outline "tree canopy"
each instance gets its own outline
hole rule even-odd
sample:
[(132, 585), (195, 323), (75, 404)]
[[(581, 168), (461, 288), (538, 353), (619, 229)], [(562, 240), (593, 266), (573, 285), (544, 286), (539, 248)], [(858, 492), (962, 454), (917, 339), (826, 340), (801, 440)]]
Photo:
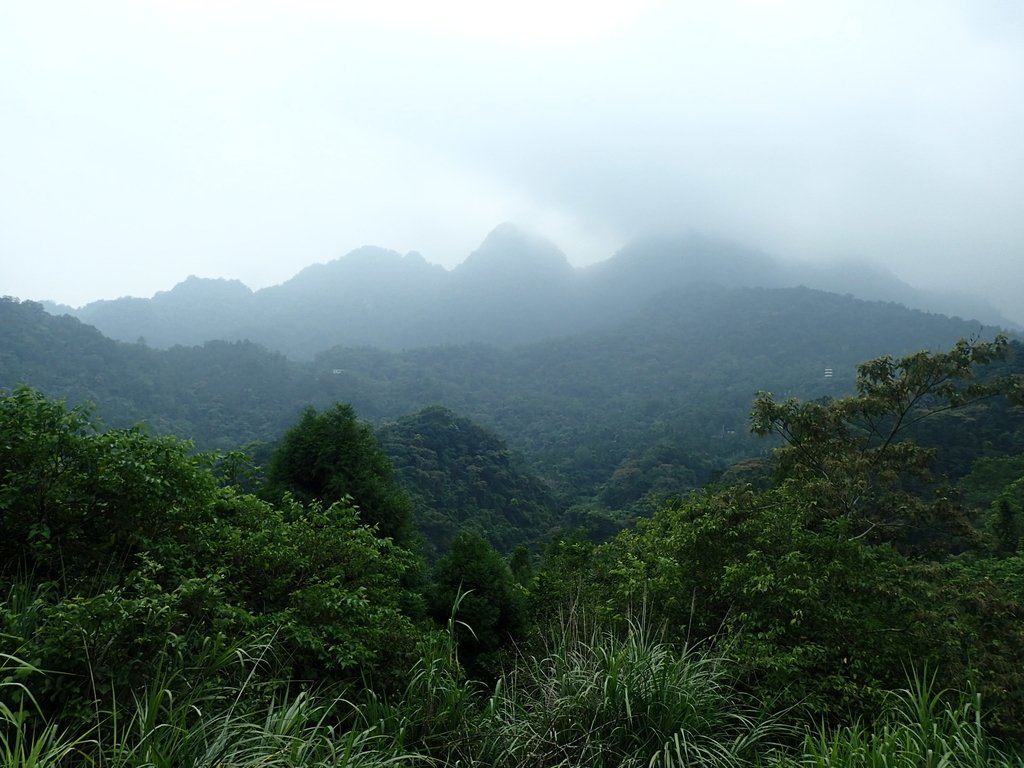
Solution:
[(338, 403), (322, 412), (310, 407), (305, 410), (297, 424), (286, 433), (272, 455), (267, 477), (266, 492), (269, 498), (281, 498), (286, 492), (302, 503), (318, 501), (325, 506), (342, 501), (355, 504), (362, 522), (375, 528), (381, 537), (389, 537), (402, 544), (409, 544), (413, 539), (412, 505), (407, 495), (395, 481), (391, 462), (378, 444), (371, 426), (358, 419), (352, 405)]
[(848, 534), (901, 543), (927, 526), (962, 525), (962, 521), (954, 521), (954, 503), (942, 495), (926, 495), (935, 478), (930, 470), (937, 451), (909, 439), (915, 427), (926, 419), (999, 394), (1019, 399), (1023, 390), (1018, 376), (977, 376), (986, 366), (1007, 356), (1008, 338), (999, 335), (993, 342), (960, 340), (949, 352), (920, 352), (897, 359), (887, 355), (858, 365), (855, 396), (804, 402), (791, 398), (778, 403), (770, 393), (758, 393), (751, 415), (751, 428), (757, 435), (779, 434), (786, 443), (776, 451), (779, 479), (815, 501), (818, 518), (844, 521)]

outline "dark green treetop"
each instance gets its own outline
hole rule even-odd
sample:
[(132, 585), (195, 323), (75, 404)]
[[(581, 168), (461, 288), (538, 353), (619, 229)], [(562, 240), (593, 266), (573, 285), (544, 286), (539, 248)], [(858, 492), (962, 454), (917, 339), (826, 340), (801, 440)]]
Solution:
[(500, 671), (501, 652), (510, 648), (523, 625), (523, 607), (521, 598), (514, 586), (512, 571), (501, 556), (478, 532), (464, 531), (454, 538), (448, 551), (435, 566), (431, 611), (438, 622), (443, 623), (454, 615), (461, 662), (472, 677), (485, 677), (496, 674)]
[(213, 496), (215, 485), (208, 472), (201, 471), (207, 458), (191, 454), (191, 444), (174, 438), (150, 436), (138, 427), (101, 432), (88, 407), (67, 408), (63, 402), (49, 400), (33, 388), (21, 387), (9, 394), (0, 393), (0, 571), (15, 569), (33, 573), (38, 579), (59, 578), (71, 581), (99, 576), (102, 571), (113, 578), (142, 551), (154, 552), (182, 546)]
[(339, 403), (321, 412), (312, 407), (306, 409), (298, 423), (287, 432), (271, 458), (265, 493), (270, 498), (280, 498), (287, 492), (302, 504), (318, 500), (326, 507), (348, 498), (358, 508), (362, 523), (376, 527), (379, 536), (392, 538), (398, 544), (408, 544), (413, 540), (412, 509), (408, 496), (395, 482), (391, 463), (376, 441), (371, 426), (358, 419), (351, 405)]

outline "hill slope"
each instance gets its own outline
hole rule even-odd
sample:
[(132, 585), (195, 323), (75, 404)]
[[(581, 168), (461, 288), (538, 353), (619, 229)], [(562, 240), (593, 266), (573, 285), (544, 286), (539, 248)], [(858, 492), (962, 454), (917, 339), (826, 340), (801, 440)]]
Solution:
[(348, 347), (333, 348), (309, 363), (297, 363), (252, 344), (219, 342), (161, 352), (108, 340), (74, 320), (47, 316), (38, 305), (5, 302), (3, 316), (18, 315), (0, 328), (0, 387), (25, 381), (53, 396), (96, 399), (106, 420), (115, 424), (144, 420), (154, 429), (195, 439), (201, 447), (234, 448), (250, 441), (274, 441), (308, 404), (323, 407), (337, 401), (352, 403), (359, 415), (377, 424), (398, 419), (428, 406), (441, 405), (493, 432), (569, 501), (593, 501), (617, 509), (635, 506), (647, 493), (666, 494), (704, 485), (736, 459), (764, 453), (768, 445), (748, 435), (747, 414), (758, 389), (805, 398), (844, 394), (852, 389), (856, 363), (881, 355), (948, 348), (957, 339), (981, 334), (978, 324), (808, 289), (704, 289), (665, 292), (627, 321), (574, 336), (506, 349), (477, 345), (421, 348), (400, 352)]
[(508, 552), (518, 545), (531, 545), (545, 539), (560, 522), (561, 505), (548, 487), (510, 452), (505, 442), (489, 431), (441, 406), (433, 406), (380, 427), (377, 434), (382, 446), (392, 459), (398, 480), (410, 491), (415, 503), (418, 527), (428, 542), (432, 557), (447, 551), (452, 540), (462, 530), (474, 530), (484, 536), (500, 551)]

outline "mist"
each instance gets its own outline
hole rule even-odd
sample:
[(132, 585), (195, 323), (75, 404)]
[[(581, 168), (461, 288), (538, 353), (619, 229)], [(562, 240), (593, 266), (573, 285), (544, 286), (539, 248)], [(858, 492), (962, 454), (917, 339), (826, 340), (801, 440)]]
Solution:
[(123, 295), (149, 296), (193, 275), (239, 279), (254, 289), (283, 282), (308, 264), (330, 260), (366, 243), (422, 255), (449, 268), (461, 262), (496, 224), (509, 219), (554, 241), (577, 267), (606, 259), (633, 238), (664, 231), (700, 231), (799, 261), (853, 258), (879, 264), (918, 288), (978, 292), (1014, 320), (1024, 323), (1018, 286), (1024, 285), (1024, 13), (1018, 4), (959, 0), (900, 3), (725, 2), (702, 7), (665, 3), (528, 3), (500, 18), (462, 1), (436, 4), (428, 15), (411, 3), (385, 2), (370, 10), (351, 3), (101, 2), (11, 2), (0, 13), (0, 128), (0, 255), (4, 294), (73, 304)]

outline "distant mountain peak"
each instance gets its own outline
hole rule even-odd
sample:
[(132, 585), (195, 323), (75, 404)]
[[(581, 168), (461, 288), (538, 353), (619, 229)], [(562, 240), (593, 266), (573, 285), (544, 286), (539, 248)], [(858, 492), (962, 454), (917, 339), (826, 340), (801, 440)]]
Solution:
[(524, 229), (516, 223), (510, 221), (506, 221), (499, 224), (492, 229), (485, 238), (484, 242), (481, 247), (486, 246), (489, 242), (500, 241), (541, 239), (530, 234)]
[(633, 240), (607, 260), (577, 271), (554, 243), (509, 222), (494, 228), (464, 262), (450, 271), (413, 251), (405, 253), (367, 245), (331, 261), (311, 265), (283, 283), (253, 292), (239, 281), (191, 276), (170, 290), (158, 293), (151, 299), (131, 298), (94, 302), (78, 310), (48, 305), (48, 311), (66, 312), (98, 327), (107, 335), (130, 342), (143, 336), (150, 345), (198, 344), (213, 339), (249, 339), (296, 357), (309, 357), (336, 344), (400, 349), (444, 344), (487, 343), (502, 346), (525, 344), (611, 326), (641, 311), (671, 292), (752, 286), (771, 288), (805, 285), (811, 288), (977, 318), (988, 325), (1008, 325), (998, 312), (975, 298), (929, 294), (909, 286), (885, 269), (856, 261), (799, 263), (785, 261), (755, 249), (694, 232), (671, 232)]
[(551, 241), (528, 232), (512, 222), (505, 222), (491, 231), (480, 246), (461, 264), (454, 271), (458, 274), (467, 275), (493, 274), (502, 278), (532, 275), (571, 275), (574, 271), (565, 254)]
[(404, 256), (396, 251), (366, 244), (328, 262), (310, 265), (282, 284), (264, 289), (260, 292), (264, 297), (274, 295), (295, 297), (295, 291), (318, 295), (329, 300), (336, 298), (338, 293), (388, 290), (388, 286), (397, 282), (435, 280), (446, 273), (443, 267), (429, 263), (418, 253), (410, 252)]
[(756, 286), (774, 287), (782, 284), (779, 264), (763, 252), (745, 247), (729, 241), (712, 238), (696, 232), (666, 233), (637, 238), (628, 243), (609, 259), (587, 268), (589, 279), (603, 279), (608, 287), (620, 291), (636, 291), (647, 294), (669, 288), (700, 285), (720, 285), (725, 287)]
[(227, 298), (245, 298), (251, 295), (251, 289), (237, 279), (212, 278), (202, 278), (195, 275), (189, 275), (185, 280), (174, 286), (171, 290), (158, 292), (152, 297), (156, 300), (166, 299), (171, 297), (180, 298), (214, 300), (221, 300)]

